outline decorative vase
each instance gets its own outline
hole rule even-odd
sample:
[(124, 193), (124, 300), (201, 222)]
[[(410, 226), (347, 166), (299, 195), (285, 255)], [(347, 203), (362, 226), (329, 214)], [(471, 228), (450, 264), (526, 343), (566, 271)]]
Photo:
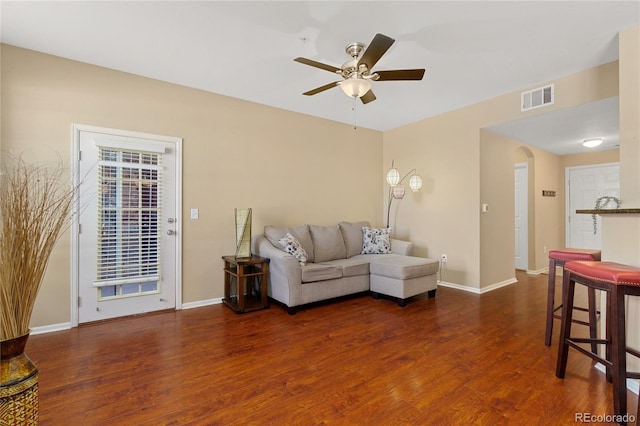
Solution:
[(38, 415), (38, 369), (24, 352), (29, 333), (22, 336), (0, 342), (0, 425), (37, 425), (39, 420)]

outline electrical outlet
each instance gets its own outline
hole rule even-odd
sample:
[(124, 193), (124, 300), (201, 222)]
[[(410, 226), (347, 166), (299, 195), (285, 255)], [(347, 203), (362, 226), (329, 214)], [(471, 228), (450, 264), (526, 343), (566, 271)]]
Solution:
[(443, 263), (447, 263), (447, 256), (446, 254), (442, 254), (441, 258), (441, 262)]

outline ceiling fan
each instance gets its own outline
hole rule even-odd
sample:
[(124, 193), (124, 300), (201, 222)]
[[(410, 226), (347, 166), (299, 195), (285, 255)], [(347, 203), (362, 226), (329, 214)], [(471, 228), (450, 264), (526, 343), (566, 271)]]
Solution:
[(360, 98), (363, 104), (374, 101), (376, 97), (371, 89), (371, 80), (376, 81), (421, 80), (426, 69), (389, 70), (373, 72), (373, 68), (378, 61), (387, 51), (395, 41), (392, 37), (377, 33), (365, 51), (365, 44), (358, 42), (350, 43), (345, 48), (346, 53), (351, 56), (352, 60), (346, 62), (339, 68), (312, 60), (300, 57), (294, 59), (294, 61), (335, 73), (341, 76), (343, 80), (330, 83), (303, 93), (303, 95), (311, 96), (339, 85), (347, 96)]

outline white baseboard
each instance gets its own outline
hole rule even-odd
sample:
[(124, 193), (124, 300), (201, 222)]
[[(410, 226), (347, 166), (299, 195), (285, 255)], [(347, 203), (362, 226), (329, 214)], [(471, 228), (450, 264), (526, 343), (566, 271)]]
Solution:
[(41, 326), (31, 328), (31, 335), (42, 334), (60, 331), (72, 329), (70, 321), (66, 323), (52, 324), (51, 325)]
[(526, 270), (526, 274), (531, 275), (537, 275), (548, 274), (548, 267), (546, 267), (541, 269), (535, 270)]
[[(68, 330), (72, 328), (70, 321), (65, 323), (53, 324), (44, 326), (32, 327), (30, 334), (33, 335), (42, 334), (66, 330)], [(218, 304), (222, 303), (222, 298), (211, 299), (186, 303), (182, 304), (182, 309), (188, 309), (212, 305)]]
[[(640, 391), (640, 382), (637, 380), (631, 379), (627, 379), (626, 384), (627, 389), (634, 393), (638, 395)], [(595, 368), (599, 371), (604, 374), (606, 374), (606, 370), (604, 365), (600, 363), (596, 363)]]
[(476, 288), (448, 282), (442, 281), (438, 281), (438, 285), (445, 287), (456, 289), (469, 292), (476, 294), (483, 294), (497, 289), (517, 282), (516, 277), (500, 282), (481, 288)]
[(218, 298), (210, 299), (200, 301), (183, 303), (182, 305), (182, 309), (189, 309), (207, 306), (211, 305), (220, 304), (222, 303), (222, 297)]
[(451, 288), (468, 292), (476, 294), (480, 294), (480, 289), (453, 283), (442, 281), (438, 281), (438, 286), (442, 286), (444, 287)]

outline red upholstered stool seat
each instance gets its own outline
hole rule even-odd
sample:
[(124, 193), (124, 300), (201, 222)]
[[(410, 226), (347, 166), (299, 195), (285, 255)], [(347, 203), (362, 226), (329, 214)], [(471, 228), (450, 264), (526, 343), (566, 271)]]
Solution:
[[(601, 258), (601, 251), (590, 249), (567, 248), (563, 249), (551, 250), (548, 255), (549, 259), (548, 294), (545, 340), (545, 345), (550, 346), (551, 344), (554, 318), (561, 319), (555, 312), (562, 308), (562, 304), (555, 306), (555, 286), (556, 276), (555, 272), (557, 266), (564, 268), (565, 263), (569, 261), (579, 260), (588, 261), (599, 261)], [(595, 338), (597, 334), (595, 298), (595, 290), (589, 288), (588, 295), (588, 309), (581, 307), (573, 307), (575, 309), (589, 313), (589, 322), (574, 319), (573, 322), (580, 324), (589, 326), (590, 330), (591, 336)], [(593, 344), (592, 349), (595, 353), (597, 350), (597, 345)]]
[(553, 259), (566, 262), (567, 261), (577, 260), (590, 261), (601, 261), (601, 251), (599, 250), (585, 249), (569, 248), (564, 249), (550, 250), (548, 256)]
[(570, 270), (574, 273), (583, 277), (607, 282), (618, 285), (633, 286), (640, 286), (640, 268), (623, 264), (612, 262), (576, 261), (565, 264), (565, 268)]
[[(557, 378), (564, 378), (567, 364), (569, 347), (571, 347), (605, 365), (607, 369), (607, 378), (613, 382), (614, 415), (623, 416), (627, 414), (626, 378), (640, 378), (640, 372), (628, 372), (626, 366), (627, 353), (640, 357), (640, 352), (626, 346), (625, 305), (625, 296), (640, 296), (640, 268), (613, 262), (583, 261), (567, 261), (564, 266), (563, 287), (563, 304), (560, 342), (556, 372)], [(607, 295), (606, 339), (571, 337), (571, 327), (575, 287), (576, 283), (584, 285), (588, 288), (605, 291)], [(606, 344), (606, 354), (604, 358), (596, 353), (589, 352), (579, 344)]]

